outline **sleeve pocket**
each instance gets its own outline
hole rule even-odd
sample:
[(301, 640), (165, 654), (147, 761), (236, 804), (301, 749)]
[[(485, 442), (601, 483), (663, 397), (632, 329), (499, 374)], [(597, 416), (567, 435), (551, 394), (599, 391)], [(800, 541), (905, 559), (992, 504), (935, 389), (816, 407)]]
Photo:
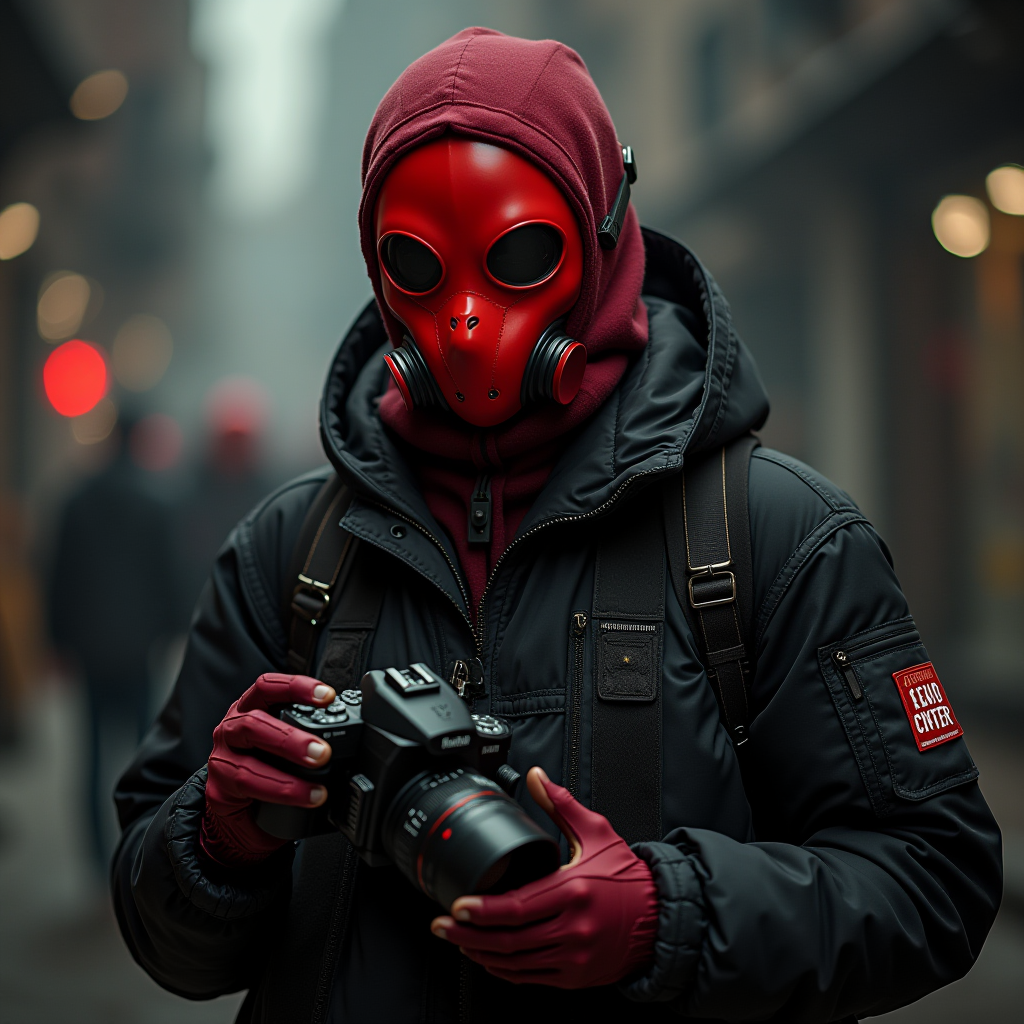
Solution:
[(979, 773), (961, 736), (920, 751), (893, 674), (930, 661), (912, 618), (908, 616), (861, 632), (818, 650), (820, 667), (855, 756), (875, 813), (882, 816), (894, 813), (900, 800), (919, 801), (977, 778)]

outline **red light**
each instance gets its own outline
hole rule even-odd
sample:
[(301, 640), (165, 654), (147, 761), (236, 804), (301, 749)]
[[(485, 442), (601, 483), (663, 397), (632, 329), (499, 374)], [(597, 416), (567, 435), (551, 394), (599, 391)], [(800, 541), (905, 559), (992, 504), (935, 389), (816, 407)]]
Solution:
[(443, 831), (441, 836), (442, 840), (447, 840), (451, 837), (452, 833), (452, 829), (449, 827)]
[(107, 368), (103, 355), (97, 348), (81, 340), (73, 339), (57, 347), (46, 360), (43, 371), (43, 380), (45, 392), (54, 409), (60, 414), (67, 417), (79, 416), (89, 411), (103, 398), (107, 388)]

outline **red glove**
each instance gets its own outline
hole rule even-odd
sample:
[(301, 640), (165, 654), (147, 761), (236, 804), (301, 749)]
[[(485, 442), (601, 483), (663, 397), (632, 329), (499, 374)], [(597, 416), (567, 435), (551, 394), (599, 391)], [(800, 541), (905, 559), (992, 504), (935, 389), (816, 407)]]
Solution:
[(452, 905), (452, 917), (437, 917), (432, 923), (433, 934), (459, 945), (463, 953), (502, 980), (571, 989), (611, 984), (652, 962), (658, 915), (658, 900), (650, 869), (614, 831), (606, 818), (581, 806), (565, 789), (552, 783), (541, 769), (533, 768), (528, 775), (529, 791), (567, 837), (574, 849), (572, 860), (555, 873), (503, 895), (459, 897)]
[(200, 839), (203, 851), (215, 861), (229, 867), (250, 867), (263, 861), (287, 842), (263, 831), (256, 825), (251, 808), (253, 799), (312, 808), (321, 805), (327, 797), (326, 788), (310, 784), (241, 751), (257, 747), (303, 766), (320, 767), (330, 759), (331, 747), (308, 734), (273, 717), (265, 710), (274, 705), (293, 702), (321, 706), (332, 703), (335, 689), (310, 677), (270, 673), (262, 675), (231, 707), (213, 732), (214, 746), (207, 763), (206, 806)]

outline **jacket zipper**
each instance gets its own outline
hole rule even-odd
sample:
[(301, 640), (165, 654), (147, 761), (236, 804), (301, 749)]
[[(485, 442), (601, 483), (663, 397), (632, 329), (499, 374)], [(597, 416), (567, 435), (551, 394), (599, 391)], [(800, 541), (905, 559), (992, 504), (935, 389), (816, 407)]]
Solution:
[(859, 701), (863, 698), (863, 693), (848, 654), (843, 650), (836, 650), (832, 656), (833, 660), (846, 682), (847, 687), (853, 700)]
[(669, 470), (659, 469), (638, 472), (621, 483), (616, 492), (597, 508), (585, 513), (555, 517), (540, 523), (512, 542), (497, 560), (489, 576), (479, 604), (477, 619), (478, 626), (474, 633), (477, 643), (477, 654), (482, 654), (486, 632), (486, 622), (483, 611), (491, 586), (502, 564), (512, 550), (528, 538), (551, 526), (591, 519), (606, 514), (609, 509), (633, 482), (643, 477), (664, 474)]
[[(462, 580), (460, 573), (441, 542), (425, 528), (413, 519), (388, 506), (378, 503), (379, 508), (414, 527), (434, 544), (442, 554), (456, 581), (467, 608), (470, 606), (470, 600)], [(476, 634), (471, 620), (468, 615), (458, 603), (441, 585), (433, 580), (429, 581), (448, 598), (468, 626), (475, 640)]]
[(571, 633), (573, 644), (573, 668), (571, 700), (570, 738), (568, 756), (568, 790), (572, 796), (578, 797), (580, 758), (580, 744), (582, 717), (585, 638), (588, 617), (586, 611), (578, 611), (573, 614), (571, 622)]
[(853, 701), (863, 700), (863, 692), (854, 668), (854, 660), (862, 659), (870, 653), (882, 651), (906, 642), (908, 637), (912, 635), (917, 639), (921, 639), (916, 627), (911, 626), (901, 630), (895, 634), (879, 639), (868, 639), (832, 652), (832, 659), (845, 681)]

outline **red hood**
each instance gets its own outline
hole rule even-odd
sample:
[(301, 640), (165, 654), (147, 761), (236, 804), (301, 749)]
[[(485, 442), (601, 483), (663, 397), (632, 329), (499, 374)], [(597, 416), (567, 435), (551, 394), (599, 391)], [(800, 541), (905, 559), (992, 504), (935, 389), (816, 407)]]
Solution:
[(393, 344), (401, 345), (402, 331), (383, 300), (373, 226), (373, 211), (378, 192), (389, 170), (404, 153), (447, 130), (508, 147), (540, 166), (563, 190), (580, 224), (584, 242), (584, 272), (581, 294), (567, 321), (566, 332), (584, 344), (591, 359), (607, 351), (638, 351), (647, 341), (646, 309), (640, 299), (644, 268), (643, 243), (635, 211), (630, 207), (616, 248), (607, 252), (598, 246), (596, 230), (611, 206), (624, 173), (621, 150), (609, 113), (581, 58), (570, 48), (554, 40), (529, 41), (484, 28), (470, 28), (460, 32), (410, 65), (384, 96), (370, 126), (364, 147), (362, 166), (363, 193), (359, 211), (361, 244), (376, 297)]

